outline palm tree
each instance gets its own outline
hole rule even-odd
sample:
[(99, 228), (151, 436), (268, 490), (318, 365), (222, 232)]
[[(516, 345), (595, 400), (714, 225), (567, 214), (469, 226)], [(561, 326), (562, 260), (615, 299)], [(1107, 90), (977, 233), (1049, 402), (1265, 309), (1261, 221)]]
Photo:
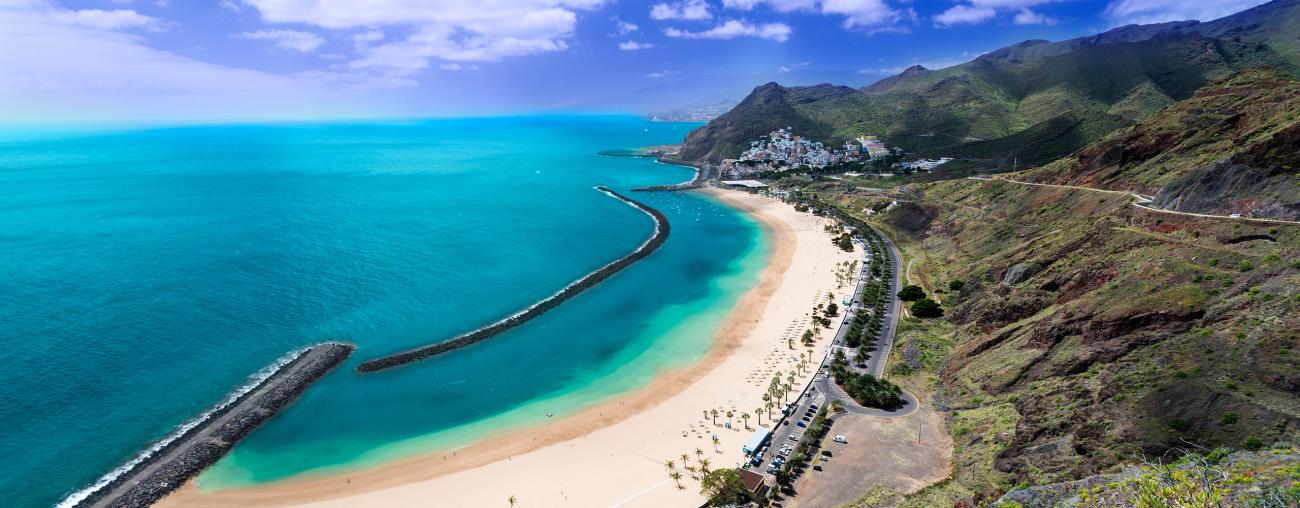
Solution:
[(675, 465), (674, 461), (670, 460), (666, 460), (668, 461), (665, 461), (665, 466), (669, 471), (673, 471), (675, 469)]
[(702, 475), (707, 475), (709, 471), (710, 460), (706, 458), (700, 461), (700, 470)]
[(716, 427), (716, 420), (719, 414), (718, 410), (714, 409), (713, 408), (710, 412), (712, 417), (712, 422)]
[(697, 477), (696, 472), (697, 472), (697, 468), (696, 467), (691, 465), (688, 465), (683, 468), (691, 475), (692, 479)]
[(775, 403), (769, 400), (765, 404), (769, 417), (769, 419), (772, 419), (772, 410), (775, 406)]
[(782, 393), (783, 402), (786, 398), (786, 397), (792, 389), (793, 388), (792, 384), (785, 384), (783, 387), (783, 395)]
[(508, 502), (511, 507), (515, 506), (517, 502), (517, 497), (514, 495), (510, 495), (508, 498)]
[(741, 417), (744, 422), (744, 427), (747, 431), (749, 429), (748, 422), (750, 417), (751, 417), (749, 413), (745, 412), (741, 412)]
[(704, 410), (703, 412), (702, 410), (703, 417), (707, 419), (709, 417), (709, 413), (708, 410)]
[(680, 456), (681, 462), (684, 466), (686, 465), (689, 459), (690, 455), (687, 453), (682, 453)]
[(718, 447), (720, 443), (720, 441), (716, 436), (712, 436), (712, 443), (716, 452), (719, 452)]
[(703, 458), (704, 452), (702, 449), (697, 447), (695, 450), (695, 454), (696, 454), (698, 460)]
[(727, 411), (726, 412), (726, 416), (728, 419), (728, 424), (730, 424), (732, 419), (734, 415), (734, 411), (729, 410)]
[(762, 426), (762, 422), (761, 421), (763, 409), (762, 407), (758, 407), (757, 409), (756, 407), (755, 413), (754, 413), (757, 418), (757, 425), (761, 427)]
[(676, 482), (676, 487), (680, 490), (684, 490), (685, 486), (681, 482), (682, 475), (680, 472), (672, 471), (669, 476)]

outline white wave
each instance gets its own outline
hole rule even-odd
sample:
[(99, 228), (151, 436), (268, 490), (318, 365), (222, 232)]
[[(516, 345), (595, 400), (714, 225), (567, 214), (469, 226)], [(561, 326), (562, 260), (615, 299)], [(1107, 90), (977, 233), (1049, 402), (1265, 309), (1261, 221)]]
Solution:
[(248, 381), (233, 392), (222, 402), (176, 428), (172, 433), (148, 447), (130, 460), (102, 476), (89, 486), (70, 494), (58, 503), (54, 508), (72, 508), (148, 459), (156, 453), (210, 418), (214, 414), (224, 409), (237, 400), (254, 389), (285, 366), (312, 348), (305, 347), (289, 353), (250, 376)]

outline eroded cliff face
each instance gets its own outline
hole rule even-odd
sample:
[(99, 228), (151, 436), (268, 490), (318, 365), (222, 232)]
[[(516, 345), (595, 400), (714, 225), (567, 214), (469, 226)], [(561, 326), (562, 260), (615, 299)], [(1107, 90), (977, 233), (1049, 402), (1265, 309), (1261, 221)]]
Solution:
[[(944, 261), (941, 276), (966, 282), (961, 292), (946, 296), (947, 318), (958, 326), (955, 344), (941, 372), (941, 398), (954, 413), (977, 414), (983, 408), (1009, 404), (1019, 416), (1014, 433), (997, 446), (992, 466), (1015, 482), (1040, 483), (1075, 479), (1195, 445), (1240, 447), (1252, 435), (1266, 443), (1300, 439), (1300, 284), (1300, 227), (1161, 214), (1133, 207), (1126, 196), (1083, 190), (1038, 187), (1005, 182), (960, 180), (925, 185), (924, 201), (909, 209), (895, 209), (885, 217), (901, 239)], [(901, 216), (921, 209), (932, 212), (920, 229), (914, 217)]]

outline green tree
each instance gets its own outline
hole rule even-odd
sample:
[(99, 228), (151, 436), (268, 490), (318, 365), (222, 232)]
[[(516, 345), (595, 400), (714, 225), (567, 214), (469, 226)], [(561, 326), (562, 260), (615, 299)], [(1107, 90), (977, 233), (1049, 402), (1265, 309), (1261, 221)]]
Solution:
[(729, 506), (743, 504), (747, 499), (747, 493), (742, 479), (736, 470), (724, 468), (712, 471), (704, 475), (701, 481), (701, 494), (707, 497), (707, 506)]
[(910, 284), (903, 287), (897, 294), (898, 298), (904, 301), (916, 301), (926, 297), (924, 290), (919, 286)]
[(935, 318), (943, 316), (944, 312), (938, 303), (928, 298), (922, 298), (911, 305), (911, 310), (913, 315), (919, 318)]
[(836, 303), (832, 302), (832, 303), (828, 304), (825, 311), (825, 316), (837, 316), (839, 308)]
[(948, 287), (951, 291), (961, 291), (964, 287), (964, 282), (960, 280), (953, 280), (949, 282)]

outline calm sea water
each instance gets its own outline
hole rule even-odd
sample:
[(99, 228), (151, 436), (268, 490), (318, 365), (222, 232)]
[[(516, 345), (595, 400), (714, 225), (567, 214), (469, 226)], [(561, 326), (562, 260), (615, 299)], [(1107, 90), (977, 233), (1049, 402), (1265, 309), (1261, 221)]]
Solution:
[(758, 227), (735, 212), (701, 196), (679, 193), (636, 194), (672, 220), (672, 237), (657, 253), (525, 326), (474, 347), (396, 370), (361, 376), (351, 371), (360, 360), (446, 338), (514, 312), (638, 246), (654, 228), (648, 216), (591, 188), (606, 184), (617, 190), (689, 179), (691, 170), (642, 159), (599, 157), (597, 151), (680, 141), (692, 124), (649, 123), (632, 117), (529, 117), (395, 123), (222, 126), (106, 131), (0, 132), (0, 429), (0, 488), (7, 506), (48, 506), (95, 479), (223, 397), (254, 372), (293, 349), (326, 339), (358, 343), (356, 355), (199, 478), (204, 489), (271, 481), (307, 471), (354, 468), (408, 454), (459, 446), (501, 430), (544, 421), (644, 385), (664, 368), (683, 366), (700, 357), (730, 307), (755, 281), (768, 250)]

